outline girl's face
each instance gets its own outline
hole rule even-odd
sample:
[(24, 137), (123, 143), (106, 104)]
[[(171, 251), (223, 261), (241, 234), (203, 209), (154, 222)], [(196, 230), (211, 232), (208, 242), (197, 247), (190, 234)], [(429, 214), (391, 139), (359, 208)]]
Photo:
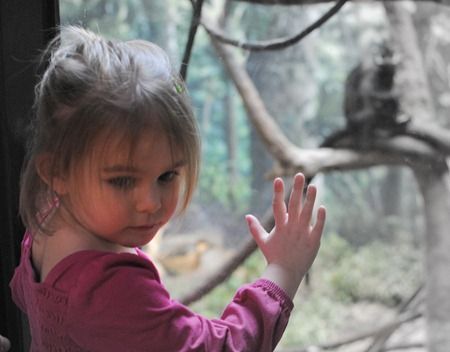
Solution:
[(93, 155), (82, 162), (77, 171), (65, 181), (61, 198), (64, 205), (61, 209), (66, 225), (75, 227), (105, 244), (105, 248), (115, 245), (122, 247), (135, 247), (144, 245), (150, 241), (161, 227), (169, 221), (177, 207), (185, 162), (178, 152), (172, 149), (166, 136), (162, 133), (156, 131), (143, 134), (138, 140), (133, 150), (125, 143), (114, 140), (106, 144), (98, 143), (100, 147), (93, 151)]

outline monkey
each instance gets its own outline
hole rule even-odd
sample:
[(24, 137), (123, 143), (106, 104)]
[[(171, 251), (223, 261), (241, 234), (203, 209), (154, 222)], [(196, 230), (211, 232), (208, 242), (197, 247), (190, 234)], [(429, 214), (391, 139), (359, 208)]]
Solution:
[(400, 111), (399, 94), (395, 84), (395, 76), (399, 58), (388, 41), (383, 41), (380, 45), (371, 62), (367, 63), (359, 63), (349, 74), (345, 82), (344, 97), (344, 113), (347, 123), (346, 128), (354, 138), (356, 148), (368, 149), (377, 137), (389, 137), (404, 130), (409, 121)]

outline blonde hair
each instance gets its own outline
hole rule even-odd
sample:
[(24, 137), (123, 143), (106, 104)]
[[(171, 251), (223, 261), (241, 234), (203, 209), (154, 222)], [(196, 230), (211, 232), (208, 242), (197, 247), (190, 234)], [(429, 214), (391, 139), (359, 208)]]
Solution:
[(100, 135), (120, 135), (132, 145), (145, 128), (160, 128), (168, 137), (170, 144), (182, 153), (187, 163), (183, 197), (180, 207), (183, 211), (190, 201), (198, 179), (200, 156), (200, 144), (197, 126), (185, 85), (172, 68), (165, 52), (155, 44), (141, 40), (122, 42), (108, 40), (88, 30), (74, 26), (62, 27), (59, 34), (49, 45), (43, 56), (43, 62), (47, 67), (36, 89), (35, 117), (31, 124), (27, 160), (22, 173), (20, 200), (20, 213), (26, 227), (38, 228), (43, 205), (53, 200), (51, 186), (42, 180), (37, 171), (36, 164), (38, 156), (47, 153), (51, 155), (50, 180), (59, 175), (67, 175), (85, 157), (89, 155)]

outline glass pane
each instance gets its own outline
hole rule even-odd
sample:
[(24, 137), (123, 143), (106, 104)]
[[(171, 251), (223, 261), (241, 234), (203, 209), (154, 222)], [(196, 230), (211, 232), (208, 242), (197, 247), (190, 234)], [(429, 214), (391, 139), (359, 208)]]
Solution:
[[(203, 281), (240, 249), (250, 239), (243, 216), (250, 212), (262, 217), (271, 207), (272, 186), (270, 181), (278, 171), (288, 181), (296, 168), (275, 161), (277, 148), (261, 138), (249, 113), (255, 100), (249, 100), (236, 89), (236, 81), (249, 78), (260, 99), (257, 114), (273, 118), (284, 137), (307, 152), (320, 146), (338, 131), (348, 133), (339, 142), (346, 148), (365, 152), (390, 139), (402, 144), (404, 140), (393, 138), (405, 131), (411, 120), (429, 124), (445, 131), (449, 128), (450, 87), (449, 72), (450, 42), (448, 38), (450, 12), (449, 7), (428, 2), (411, 3), (399, 13), (405, 22), (395, 22), (395, 13), (382, 2), (357, 4), (348, 2), (335, 16), (296, 45), (277, 51), (249, 51), (231, 48), (233, 55), (248, 75), (232, 79), (202, 25), (197, 33), (188, 72), (187, 82), (202, 135), (202, 168), (198, 190), (188, 211), (182, 218), (170, 225), (154, 243), (152, 256), (162, 258), (181, 245), (195, 258), (191, 269), (186, 262), (177, 268), (160, 265), (166, 284), (176, 298), (192, 290), (190, 283)], [(301, 307), (295, 311), (281, 343), (285, 346), (319, 344), (339, 339), (346, 331), (367, 330), (395, 313), (396, 304), (409, 298), (424, 279), (423, 264), (427, 223), (424, 215), (429, 204), (417, 182), (418, 175), (408, 166), (394, 164), (391, 158), (378, 155), (383, 161), (376, 165), (328, 169), (324, 167), (312, 180), (319, 188), (319, 203), (327, 205), (328, 217), (321, 251), (312, 269), (309, 288), (305, 286), (296, 302)], [(191, 2), (181, 0), (157, 1), (133, 0), (60, 0), (62, 24), (80, 24), (111, 38), (128, 39), (141, 38), (155, 42), (167, 51), (175, 66), (179, 67), (184, 52), (191, 20)], [(266, 40), (292, 37), (324, 14), (334, 4), (328, 3), (305, 6), (264, 6), (233, 0), (228, 6), (224, 32), (230, 38), (267, 46)], [(217, 317), (240, 284), (256, 279), (266, 263), (260, 254), (254, 254), (226, 283), (193, 307), (202, 313)], [(218, 18), (224, 7), (220, 1), (209, 1), (203, 6), (204, 18)], [(420, 147), (430, 147), (445, 155), (445, 142), (437, 145), (420, 140)], [(385, 42), (393, 45), (394, 54), (388, 57), (380, 50)], [(348, 80), (352, 71), (363, 76), (351, 82), (357, 87), (352, 91)], [(374, 76), (381, 67), (388, 68), (375, 87)], [(346, 106), (346, 96), (353, 98), (353, 106)], [(423, 331), (412, 331), (411, 339), (421, 335)], [(356, 121), (348, 117), (356, 111)], [(410, 80), (411, 68), (416, 77)]]

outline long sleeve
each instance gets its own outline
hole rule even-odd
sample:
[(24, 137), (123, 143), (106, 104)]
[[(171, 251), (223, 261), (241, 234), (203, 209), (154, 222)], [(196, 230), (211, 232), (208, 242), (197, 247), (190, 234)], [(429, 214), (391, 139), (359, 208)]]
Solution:
[(161, 283), (155, 268), (150, 261), (131, 255), (122, 255), (118, 261), (116, 256), (104, 256), (90, 262), (70, 291), (67, 314), (67, 330), (72, 340), (83, 349), (95, 351), (247, 351), (272, 351), (282, 336), (293, 306), (291, 301), (279, 287), (267, 280), (260, 280), (239, 289), (232, 301), (225, 309), (220, 319), (207, 319), (170, 298), (168, 293)]

